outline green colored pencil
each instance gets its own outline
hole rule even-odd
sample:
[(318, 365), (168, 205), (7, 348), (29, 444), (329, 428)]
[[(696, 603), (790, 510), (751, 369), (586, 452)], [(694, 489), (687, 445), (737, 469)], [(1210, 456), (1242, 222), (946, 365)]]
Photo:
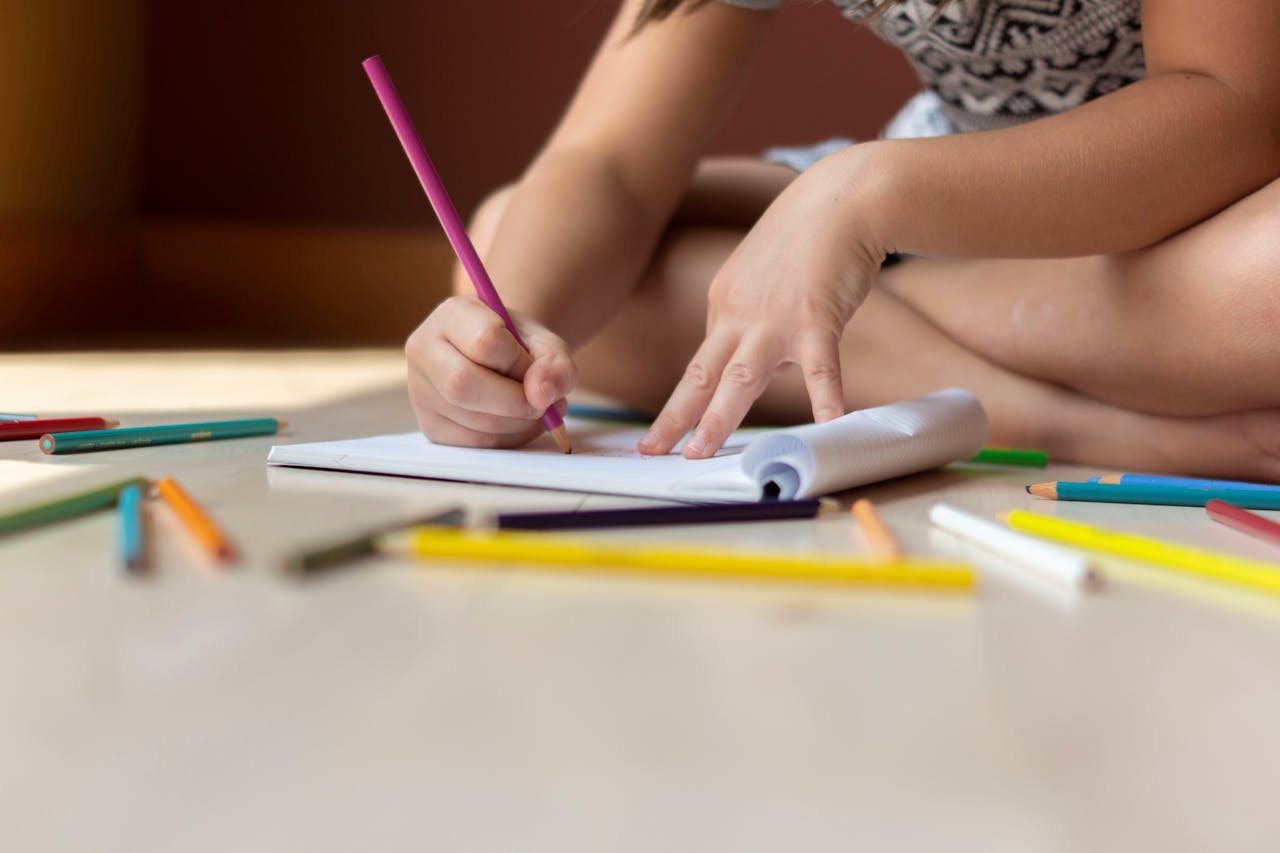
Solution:
[(1259, 490), (1220, 488), (1197, 488), (1151, 485), (1118, 485), (1097, 483), (1060, 481), (1055, 483), (1044, 483), (1027, 486), (1027, 491), (1034, 496), (1055, 500), (1185, 506), (1204, 506), (1212, 499), (1223, 500), (1241, 507), (1253, 509), (1280, 509), (1280, 492)]
[(46, 455), (122, 449), (137, 447), (198, 442), (275, 434), (288, 425), (271, 417), (258, 419), (236, 420), (87, 431), (44, 435), (40, 441), (40, 449)]
[(0, 516), (0, 536), (79, 516), (114, 506), (120, 494), (125, 488), (136, 485), (146, 488), (148, 481), (144, 478), (137, 477), (14, 511)]
[(1047, 452), (1038, 450), (995, 448), (983, 448), (974, 456), (967, 461), (972, 463), (1006, 465), (1043, 468), (1047, 466), (1048, 460)]

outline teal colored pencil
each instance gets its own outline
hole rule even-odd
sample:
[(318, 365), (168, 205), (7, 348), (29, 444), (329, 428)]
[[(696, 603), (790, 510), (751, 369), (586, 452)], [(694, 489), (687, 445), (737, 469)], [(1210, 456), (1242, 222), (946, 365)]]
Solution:
[(146, 537), (144, 511), (144, 487), (139, 484), (132, 484), (127, 486), (120, 492), (118, 505), (119, 521), (119, 542), (122, 565), (127, 572), (136, 573), (143, 571), (146, 566)]
[(136, 447), (188, 443), (275, 434), (286, 426), (284, 422), (271, 418), (238, 420), (87, 431), (46, 435), (40, 439), (40, 450), (46, 454), (59, 454), (123, 449)]
[(146, 486), (147, 482), (144, 478), (132, 478), (124, 481), (67, 496), (0, 515), (0, 536), (87, 514), (114, 506), (123, 490), (132, 485)]
[(1186, 506), (1203, 506), (1211, 499), (1223, 500), (1241, 507), (1253, 509), (1280, 509), (1280, 491), (1220, 488), (1193, 488), (1159, 485), (1127, 485), (1080, 482), (1056, 482), (1027, 486), (1027, 491), (1035, 496), (1054, 500)]

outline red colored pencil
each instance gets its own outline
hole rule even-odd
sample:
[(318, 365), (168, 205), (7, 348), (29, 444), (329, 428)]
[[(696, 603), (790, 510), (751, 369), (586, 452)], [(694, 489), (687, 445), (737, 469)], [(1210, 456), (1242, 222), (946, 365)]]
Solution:
[(0, 441), (27, 439), (40, 439), (44, 434), (107, 429), (112, 429), (120, 425), (118, 420), (95, 417), (82, 417), (78, 418), (63, 418), (41, 419), (8, 423), (0, 423)]
[(1214, 499), (1207, 502), (1205, 508), (1211, 519), (1276, 544), (1280, 544), (1280, 524), (1255, 513), (1222, 500)]

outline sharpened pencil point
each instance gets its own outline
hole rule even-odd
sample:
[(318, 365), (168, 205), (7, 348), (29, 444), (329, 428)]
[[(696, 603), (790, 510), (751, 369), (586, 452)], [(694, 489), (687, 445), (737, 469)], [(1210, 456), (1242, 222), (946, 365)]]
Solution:
[(562, 424), (549, 432), (562, 453), (568, 454), (572, 454), (572, 448), (566, 428)]

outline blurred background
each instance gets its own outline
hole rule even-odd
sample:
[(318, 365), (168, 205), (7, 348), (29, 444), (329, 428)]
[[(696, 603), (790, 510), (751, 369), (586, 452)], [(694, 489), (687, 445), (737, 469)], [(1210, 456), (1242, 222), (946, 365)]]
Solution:
[[(157, 347), (398, 345), (445, 292), (451, 254), (359, 66), (367, 54), (382, 54), (460, 210), (466, 216), (488, 191), (517, 177), (550, 131), (617, 8), (616, 0), (449, 2), (445, 0), (317, 0), (290, 3), (249, 0), (6, 0), (0, 44), (0, 350)], [(751, 153), (769, 145), (806, 143), (834, 135), (870, 137), (917, 86), (900, 55), (841, 18), (831, 4), (796, 0), (781, 12), (736, 111), (714, 146), (718, 153)]]

